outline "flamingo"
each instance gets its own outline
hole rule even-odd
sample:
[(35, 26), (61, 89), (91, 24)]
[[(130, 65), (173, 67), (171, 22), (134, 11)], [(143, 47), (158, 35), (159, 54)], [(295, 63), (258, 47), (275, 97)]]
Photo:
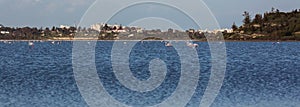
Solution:
[(35, 44), (32, 42), (28, 42), (29, 47), (30, 46), (33, 46)]
[(198, 47), (199, 45), (198, 44), (194, 44), (190, 42), (187, 42), (187, 46), (192, 47)]
[(166, 42), (165, 46), (169, 47), (173, 45), (169, 42)]

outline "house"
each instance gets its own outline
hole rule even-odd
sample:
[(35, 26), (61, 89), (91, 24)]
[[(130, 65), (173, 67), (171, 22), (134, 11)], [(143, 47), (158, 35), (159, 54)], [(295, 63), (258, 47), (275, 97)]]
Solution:
[(103, 23), (99, 24), (101, 23), (96, 23), (98, 24), (91, 25), (90, 29), (91, 28), (92, 29), (100, 32), (101, 31), (108, 33), (115, 32), (122, 33), (126, 32), (126, 28), (125, 30), (126, 27), (124, 27), (121, 25), (111, 25)]
[(1, 34), (9, 34), (11, 32), (5, 31), (0, 31)]
[(296, 32), (293, 34), (297, 35), (300, 35), (300, 31)]
[(103, 26), (101, 25), (103, 24), (93, 24), (95, 25), (91, 25), (91, 29), (95, 30), (100, 32)]
[(258, 24), (254, 24), (253, 27), (258, 28), (262, 26)]
[(65, 28), (66, 29), (70, 29), (70, 26), (64, 25), (60, 25), (60, 29), (61, 27), (62, 29)]

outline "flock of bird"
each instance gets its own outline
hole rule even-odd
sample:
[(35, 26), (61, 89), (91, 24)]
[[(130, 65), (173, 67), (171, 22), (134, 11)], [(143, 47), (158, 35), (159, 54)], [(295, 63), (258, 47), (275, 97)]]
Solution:
[[(189, 48), (190, 47), (194, 48), (200, 46), (198, 44), (189, 42), (186, 42), (186, 44)], [(170, 43), (172, 42), (165, 42), (165, 46), (169, 47), (174, 46)]]
[[(200, 46), (198, 44), (190, 42), (186, 42), (186, 44), (189, 48), (190, 47), (194, 48)], [(173, 45), (172, 46), (171, 42), (165, 42), (165, 46), (168, 47), (172, 47)], [(32, 41), (28, 41), (28, 46), (34, 46), (34, 42)], [(10, 41), (3, 41), (3, 43), (7, 44), (11, 44), (14, 42)], [(51, 41), (51, 44), (60, 44), (60, 42)], [(90, 44), (90, 42), (87, 43)], [(123, 43), (126, 44), (126, 42)]]

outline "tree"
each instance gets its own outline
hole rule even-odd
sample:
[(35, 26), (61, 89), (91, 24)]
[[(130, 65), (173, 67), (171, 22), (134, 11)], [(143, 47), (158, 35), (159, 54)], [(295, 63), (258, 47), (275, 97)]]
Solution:
[(251, 22), (251, 18), (249, 12), (245, 11), (243, 15), (244, 16), (244, 20), (243, 21), (245, 25), (252, 23)]
[(104, 28), (100, 30), (110, 30), (110, 27), (106, 24), (102, 27)]
[(54, 25), (51, 30), (52, 31), (56, 31), (56, 27)]
[(296, 9), (291, 12), (295, 14), (298, 13), (298, 10)]
[(295, 26), (293, 30), (295, 32), (299, 32), (300, 30), (300, 25), (298, 24), (296, 25)]
[(260, 14), (256, 14), (254, 19), (253, 22), (254, 23), (258, 24), (262, 23), (263, 19), (262, 15)]
[(123, 30), (123, 27), (121, 23), (118, 29), (119, 30)]
[(263, 22), (268, 22), (269, 20), (268, 16), (269, 14), (268, 13), (264, 13)]
[(277, 14), (280, 13), (279, 9), (276, 9), (276, 12)]
[(273, 13), (274, 13), (275, 8), (273, 6), (271, 9), (272, 14)]
[(117, 27), (115, 26), (114, 25), (113, 30), (117, 30)]
[(238, 28), (235, 23), (235, 21), (232, 26), (233, 31), (236, 31)]
[(40, 27), (39, 31), (43, 31), (43, 27)]

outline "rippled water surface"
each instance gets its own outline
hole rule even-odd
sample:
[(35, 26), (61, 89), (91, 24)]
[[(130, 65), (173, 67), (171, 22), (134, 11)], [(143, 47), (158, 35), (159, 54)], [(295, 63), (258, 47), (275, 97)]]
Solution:
[[(225, 79), (222, 87), (212, 107), (300, 107), (300, 43), (296, 42), (283, 42), (278, 44), (270, 42), (226, 42), (227, 54), (227, 65)], [(27, 42), (0, 43), (0, 106), (15, 107), (49, 106), (54, 107), (77, 107), (88, 106), (76, 85), (72, 64), (72, 48), (73, 42), (66, 41), (64, 42), (57, 42), (53, 44), (50, 42), (34, 42), (34, 46), (29, 46)], [(187, 71), (179, 71), (182, 67), (178, 53), (174, 47), (165, 47), (164, 43), (160, 42), (140, 42), (133, 47), (129, 55), (128, 65), (134, 77), (142, 81), (149, 79), (152, 76), (149, 69), (150, 63), (153, 59), (159, 59), (163, 62), (162, 64), (166, 69), (166, 75), (165, 79), (160, 86), (150, 92), (139, 93), (123, 86), (116, 78), (113, 72), (111, 58), (111, 53), (113, 42), (98, 41), (95, 47), (95, 60), (97, 72), (103, 85), (109, 94), (118, 101), (133, 106), (145, 106), (154, 105), (162, 102), (172, 95), (179, 81), (182, 72)], [(211, 66), (210, 59), (211, 58), (208, 44), (204, 42), (196, 42), (200, 46), (196, 48), (198, 55), (200, 70), (200, 77), (196, 91), (187, 106), (198, 106), (201, 99), (209, 79)], [(82, 44), (91, 45), (93, 42), (82, 42)], [(180, 48), (190, 48), (185, 45)], [(116, 54), (125, 55), (122, 52)], [(123, 69), (120, 65), (119, 69)]]

